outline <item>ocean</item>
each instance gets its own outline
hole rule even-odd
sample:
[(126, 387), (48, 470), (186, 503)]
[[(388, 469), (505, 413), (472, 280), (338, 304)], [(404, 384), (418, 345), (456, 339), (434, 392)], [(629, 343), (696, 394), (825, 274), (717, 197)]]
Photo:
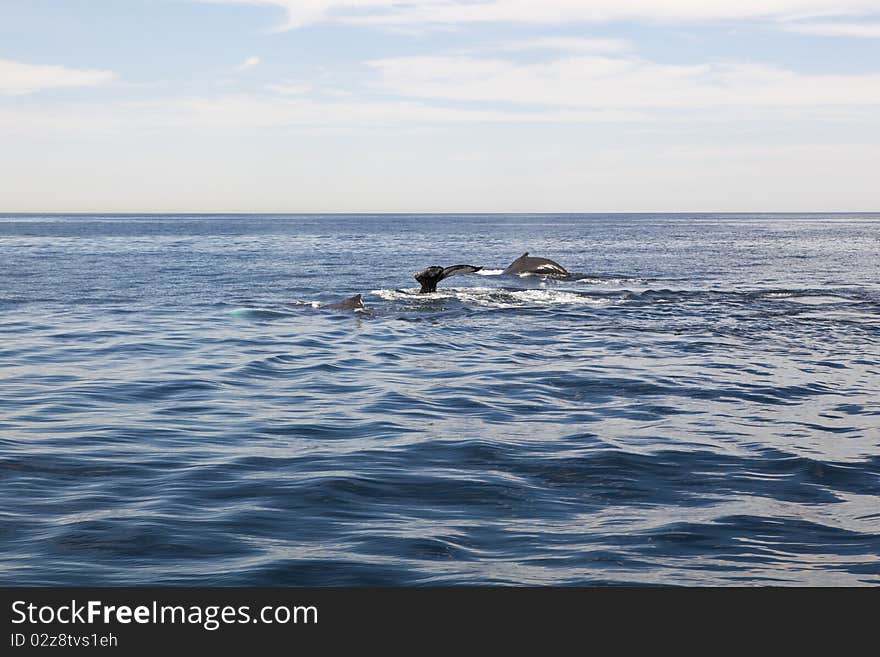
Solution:
[[(92, 215), (2, 214), (0, 218), (0, 583), (7, 585), (385, 586), (502, 585), (864, 586), (880, 584), (880, 214)], [(574, 274), (566, 280), (500, 275), (505, 266), (525, 251), (557, 261)], [(442, 280), (435, 294), (418, 295), (414, 272), (435, 265), (482, 265), (482, 272)], [(361, 292), (365, 310), (336, 310), (319, 307)]]

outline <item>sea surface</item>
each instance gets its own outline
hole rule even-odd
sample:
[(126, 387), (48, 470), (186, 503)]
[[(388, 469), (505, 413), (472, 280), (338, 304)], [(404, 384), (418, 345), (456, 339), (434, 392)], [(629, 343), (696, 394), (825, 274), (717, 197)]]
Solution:
[[(7, 585), (711, 585), (880, 586), (880, 214), (410, 215), (70, 215), (0, 214), (0, 583)], [(525, 251), (559, 261), (574, 274), (569, 281), (500, 275), (505, 266)], [(420, 295), (412, 273), (430, 265), (483, 265), (481, 273), (448, 278), (434, 294)], [(362, 292), (366, 310), (346, 312), (319, 307)]]

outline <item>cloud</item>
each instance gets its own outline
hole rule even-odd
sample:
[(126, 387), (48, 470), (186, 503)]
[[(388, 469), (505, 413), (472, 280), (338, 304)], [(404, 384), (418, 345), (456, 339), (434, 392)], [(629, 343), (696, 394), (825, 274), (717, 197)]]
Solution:
[(384, 25), (489, 22), (556, 24), (572, 22), (652, 21), (676, 22), (689, 21), (760, 20), (780, 20), (875, 15), (879, 12), (876, 0), (716, 0), (712, 1), (682, 0), (543, 0), (410, 0), (404, 3), (397, 0), (197, 0), (203, 2), (246, 4), (275, 7), (284, 10), (286, 19), (277, 29), (291, 29), (318, 22), (335, 21)]
[(379, 74), (378, 89), (402, 97), (464, 102), (512, 103), (522, 106), (541, 106), (558, 109), (626, 109), (695, 110), (713, 108), (739, 111), (759, 108), (880, 106), (880, 74), (841, 75), (800, 73), (775, 66), (736, 61), (688, 65), (659, 64), (633, 56), (578, 55), (539, 63), (521, 63), (491, 58), (435, 56), (393, 58), (374, 60), (370, 64)]
[[(484, 52), (381, 58), (365, 63), (371, 75), (333, 96), (328, 89), (312, 96), (313, 86), (291, 78), (264, 85), (262, 93), (212, 95), (130, 102), (56, 104), (0, 115), (0, 131), (6, 134), (47, 131), (98, 132), (139, 132), (177, 128), (259, 129), (277, 127), (425, 126), (448, 123), (582, 123), (625, 123), (652, 126), (679, 123), (727, 123), (732, 126), (748, 120), (842, 121), (861, 125), (872, 122), (880, 103), (880, 74), (817, 74), (746, 61), (714, 61), (680, 65), (654, 62), (637, 55), (626, 40), (579, 37), (542, 37), (487, 45)], [(42, 88), (100, 83), (113, 77), (113, 72), (34, 66), (0, 60), (0, 93), (25, 93)], [(539, 60), (508, 54), (537, 49), (546, 51)], [(256, 66), (260, 60), (254, 55), (237, 66), (241, 71)]]
[(623, 39), (607, 38), (555, 37), (537, 37), (539, 38), (526, 39), (498, 44), (493, 50), (513, 52), (538, 50), (567, 52), (572, 53), (625, 53), (633, 50), (633, 45), (630, 41)]
[(357, 98), (319, 100), (296, 96), (242, 94), (102, 103), (70, 103), (41, 108), (0, 108), (0, 135), (35, 136), (59, 135), (68, 138), (78, 135), (97, 136), (170, 135), (169, 131), (184, 130), (188, 133), (221, 132), (229, 135), (239, 131), (288, 128), (317, 129), (390, 128), (396, 131), (401, 128), (470, 123), (498, 124), (597, 123), (633, 123), (649, 121), (651, 117), (638, 112), (582, 109), (551, 111), (543, 110), (451, 107), (414, 100), (372, 100)]
[(301, 27), (308, 24), (324, 21), (332, 14), (340, 9), (379, 8), (391, 8), (394, 4), (393, 0), (195, 0), (196, 2), (216, 4), (238, 4), (279, 8), (283, 10), (286, 17), (284, 21), (277, 26), (276, 30), (287, 30)]
[[(312, 86), (290, 79), (267, 85), (265, 93), (233, 94), (104, 103), (53, 103), (50, 107), (0, 111), (0, 132), (7, 134), (91, 133), (108, 134), (142, 133), (180, 128), (198, 130), (243, 130), (292, 127), (311, 128), (391, 127), (473, 123), (496, 124), (582, 124), (613, 123), (645, 126), (713, 124), (739, 125), (749, 121), (819, 122), (858, 125), (875, 124), (880, 98), (880, 74), (825, 74), (803, 73), (776, 66), (737, 61), (674, 65), (650, 61), (633, 54), (594, 54), (553, 50), (554, 58), (537, 62), (474, 55), (401, 57), (374, 60), (368, 64), (375, 74), (371, 82), (345, 90), (346, 96), (332, 97), (326, 91), (312, 98)], [(519, 46), (547, 45), (542, 39)]]
[(255, 67), (261, 63), (261, 58), (257, 56), (250, 56), (231, 69), (236, 72), (242, 72)]
[(85, 87), (97, 86), (115, 79), (115, 74), (110, 71), (91, 69), (77, 69), (54, 65), (33, 65), (0, 58), (0, 94), (11, 95), (22, 95), (50, 89)]
[(826, 22), (822, 23), (795, 23), (785, 25), (783, 29), (787, 31), (816, 35), (838, 37), (880, 38), (880, 23), (857, 23)]
[(286, 95), (300, 95), (309, 93), (312, 89), (312, 85), (294, 82), (282, 82), (266, 85), (266, 89), (275, 93)]

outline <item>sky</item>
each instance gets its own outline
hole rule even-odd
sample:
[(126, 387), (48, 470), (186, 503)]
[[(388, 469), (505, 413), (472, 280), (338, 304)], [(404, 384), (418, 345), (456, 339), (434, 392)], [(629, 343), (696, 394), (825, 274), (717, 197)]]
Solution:
[(880, 0), (0, 0), (0, 212), (623, 212), (880, 211)]

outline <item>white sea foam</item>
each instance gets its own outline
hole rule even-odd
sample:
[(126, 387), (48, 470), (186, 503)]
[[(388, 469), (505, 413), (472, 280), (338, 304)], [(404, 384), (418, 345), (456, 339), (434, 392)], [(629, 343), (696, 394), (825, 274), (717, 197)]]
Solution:
[(643, 285), (649, 282), (645, 279), (637, 278), (627, 278), (623, 277), (615, 278), (590, 277), (586, 276), (575, 279), (573, 282), (581, 284), (596, 285), (624, 285), (628, 284)]
[(609, 299), (593, 297), (579, 293), (550, 289), (509, 290), (481, 287), (471, 288), (445, 288), (433, 293), (419, 294), (417, 289), (401, 290), (372, 290), (373, 294), (387, 301), (421, 304), (433, 304), (439, 301), (455, 301), (487, 307), (502, 307), (514, 305), (550, 306), (563, 305), (606, 305), (613, 302)]
[[(581, 276), (575, 273), (573, 278), (563, 280), (568, 284), (573, 283), (592, 285), (614, 285), (635, 284), (642, 285), (648, 282), (646, 279), (633, 277), (615, 277)], [(560, 281), (559, 277), (548, 276), (547, 274), (535, 273), (522, 273), (516, 275), (521, 278), (540, 278), (547, 282), (555, 283)], [(482, 276), (497, 276), (503, 273), (504, 269), (489, 269), (485, 268), (475, 273)]]
[(791, 301), (807, 305), (815, 305), (838, 304), (851, 302), (851, 300), (846, 298), (829, 295), (805, 295), (790, 298)]
[(552, 289), (535, 289), (533, 290), (523, 290), (510, 293), (511, 295), (525, 303), (529, 303), (541, 305), (571, 304), (586, 305), (606, 305), (612, 301), (608, 299), (592, 297), (582, 294)]
[(838, 303), (846, 303), (851, 301), (851, 299), (834, 295), (827, 294), (823, 295), (819, 294), (806, 294), (795, 291), (777, 291), (764, 294), (764, 298), (775, 299), (785, 299), (789, 301), (809, 305), (820, 305)]

